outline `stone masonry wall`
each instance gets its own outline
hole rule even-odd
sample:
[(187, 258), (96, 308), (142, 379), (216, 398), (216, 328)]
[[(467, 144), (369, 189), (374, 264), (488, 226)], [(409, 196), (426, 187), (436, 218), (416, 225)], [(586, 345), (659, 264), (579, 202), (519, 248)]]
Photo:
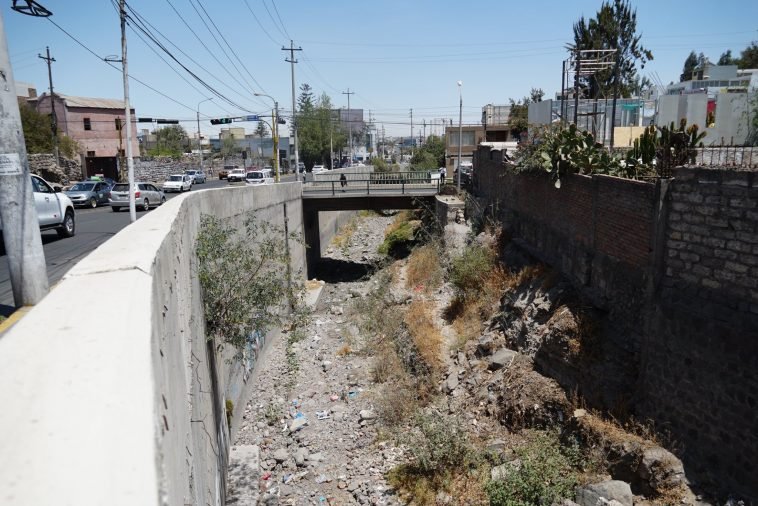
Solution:
[(82, 180), (82, 170), (81, 165), (78, 161), (60, 157), (58, 165), (55, 162), (55, 154), (29, 154), (28, 159), (31, 172), (39, 175), (48, 182), (66, 185), (72, 182)]
[(517, 175), (503, 166), (502, 158), (481, 147), (475, 162), (475, 191), (489, 213), (500, 218), (517, 244), (562, 272), (598, 307), (608, 312), (598, 360), (608, 365), (593, 372), (601, 386), (571, 383), (578, 378), (548, 357), (544, 368), (567, 389), (600, 388), (584, 398), (607, 408), (615, 400), (628, 400), (630, 412), (654, 422), (657, 429), (670, 433), (692, 479), (721, 492), (758, 500), (758, 416), (758, 200), (758, 177), (755, 172), (719, 169), (677, 168), (673, 180), (645, 183), (602, 176), (562, 178), (562, 188), (556, 189), (545, 175)]
[(713, 485), (728, 493), (738, 493), (758, 500), (758, 475), (755, 471), (758, 460), (758, 366), (758, 179), (755, 173), (706, 169), (677, 169), (671, 185), (669, 217), (665, 236), (662, 279), (650, 311), (643, 356), (640, 412), (670, 430), (681, 446), (682, 459)]

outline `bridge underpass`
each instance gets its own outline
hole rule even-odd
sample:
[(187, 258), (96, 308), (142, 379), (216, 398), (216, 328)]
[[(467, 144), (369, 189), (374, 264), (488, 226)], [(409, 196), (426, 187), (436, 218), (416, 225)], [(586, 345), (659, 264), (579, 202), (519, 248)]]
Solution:
[(317, 175), (317, 180), (307, 182), (303, 185), (302, 198), (303, 221), (305, 240), (307, 246), (306, 255), (308, 278), (314, 277), (316, 267), (321, 258), (321, 246), (319, 213), (333, 211), (357, 211), (366, 210), (381, 211), (401, 209), (417, 209), (423, 206), (435, 206), (435, 196), (439, 193), (440, 181), (423, 172), (407, 172), (405, 173), (363, 173), (359, 174), (345, 173), (346, 181), (340, 181), (340, 174), (329, 174)]

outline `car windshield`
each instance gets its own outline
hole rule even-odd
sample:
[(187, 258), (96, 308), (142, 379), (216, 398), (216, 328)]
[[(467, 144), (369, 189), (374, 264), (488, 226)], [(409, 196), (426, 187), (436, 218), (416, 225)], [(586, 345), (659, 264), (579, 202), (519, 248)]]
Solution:
[(259, 172), (248, 172), (246, 178), (249, 179), (260, 179), (264, 178), (263, 174)]
[(197, 172), (193, 170), (189, 170), (184, 173), (187, 175), (195, 175)]
[(92, 191), (94, 188), (95, 184), (93, 183), (78, 183), (73, 186), (70, 190), (71, 191)]
[(128, 192), (128, 188), (129, 188), (128, 184), (120, 183), (122, 184), (117, 184), (113, 186), (112, 191), (115, 192)]
[(171, 177), (170, 175), (169, 181), (179, 181), (179, 182), (183, 181), (183, 177), (180, 175), (172, 175)]

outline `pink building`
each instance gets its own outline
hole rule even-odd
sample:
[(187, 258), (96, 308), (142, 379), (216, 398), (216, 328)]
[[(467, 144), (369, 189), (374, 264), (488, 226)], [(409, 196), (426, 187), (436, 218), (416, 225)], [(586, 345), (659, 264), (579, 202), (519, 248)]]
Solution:
[[(68, 96), (55, 93), (54, 100), (57, 119), (58, 133), (66, 135), (77, 141), (81, 146), (82, 165), (85, 178), (99, 173), (118, 180), (118, 164), (119, 156), (125, 156), (126, 144), (125, 131), (121, 127), (124, 123), (125, 112), (123, 100)], [(41, 114), (51, 114), (51, 101), (48, 92), (36, 98), (29, 99), (29, 103), (35, 107)], [(132, 130), (132, 155), (138, 157), (140, 152), (137, 137), (136, 119), (133, 108), (131, 112)]]

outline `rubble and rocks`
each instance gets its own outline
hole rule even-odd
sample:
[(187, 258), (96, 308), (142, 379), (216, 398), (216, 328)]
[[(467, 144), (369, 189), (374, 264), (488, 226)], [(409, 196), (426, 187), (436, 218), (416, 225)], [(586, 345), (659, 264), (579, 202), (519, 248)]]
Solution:
[[(610, 480), (604, 482), (589, 484), (582, 487), (578, 487), (576, 493), (576, 501), (579, 506), (595, 506), (599, 504), (609, 504), (613, 501), (622, 506), (633, 506), (633, 495), (629, 484), (625, 482), (616, 480)], [(604, 499), (607, 502), (599, 502)]]
[[(259, 502), (246, 502), (236, 498), (253, 496), (239, 493), (240, 489), (248, 489), (251, 480), (240, 480), (238, 473), (230, 473), (228, 486), (235, 505), (252, 504), (402, 504), (385, 478), (386, 473), (404, 459), (402, 450), (386, 442), (377, 442), (375, 423), (377, 416), (371, 395), (372, 385), (369, 376), (371, 358), (360, 354), (337, 353), (358, 336), (358, 330), (350, 313), (353, 299), (359, 298), (371, 290), (372, 280), (326, 284), (311, 321), (305, 332), (306, 338), (290, 347), (298, 368), (291, 376), (286, 354), (286, 338), (275, 341), (265, 361), (261, 362), (254, 394), (247, 406), (233, 449), (255, 446), (260, 449), (260, 466), (270, 478), (257, 480)], [(372, 257), (383, 239), (382, 232), (393, 218), (374, 216), (363, 219), (345, 248), (335, 248), (331, 257), (341, 260), (359, 259), (364, 256)], [(271, 410), (276, 410), (276, 416), (265, 416)]]
[(73, 182), (83, 179), (81, 163), (79, 161), (65, 158), (60, 156), (57, 165), (54, 154), (41, 153), (39, 154), (29, 154), (28, 157), (30, 172), (38, 175), (50, 183), (57, 183), (63, 185), (67, 185)]

